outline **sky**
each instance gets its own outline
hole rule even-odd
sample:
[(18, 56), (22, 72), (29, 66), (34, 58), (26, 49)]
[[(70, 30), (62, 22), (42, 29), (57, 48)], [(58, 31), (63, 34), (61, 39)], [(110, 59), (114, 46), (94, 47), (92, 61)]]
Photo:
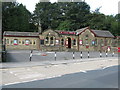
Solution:
[[(105, 14), (106, 15), (114, 15), (118, 14), (118, 3), (120, 0), (85, 0), (85, 1), (89, 6), (90, 4), (91, 10), (92, 11), (93, 11), (97, 8), (101, 7), (100, 10), (100, 12)], [(31, 12), (33, 12), (35, 9), (36, 2), (37, 4), (39, 2), (39, 0), (28, 0), (30, 1), (26, 0), (17, 0), (18, 3), (21, 3), (26, 6), (27, 9)], [(58, 0), (49, 0), (52, 2), (56, 2)]]

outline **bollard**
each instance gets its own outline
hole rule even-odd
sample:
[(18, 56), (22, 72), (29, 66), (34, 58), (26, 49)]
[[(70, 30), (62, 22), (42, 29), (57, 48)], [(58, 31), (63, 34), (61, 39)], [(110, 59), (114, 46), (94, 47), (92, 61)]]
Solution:
[(55, 53), (55, 62), (56, 60), (56, 51)]
[(114, 52), (113, 50), (112, 57), (114, 57)]
[(81, 52), (81, 60), (82, 58), (82, 50)]
[(29, 56), (30, 60), (30, 62), (32, 58), (32, 54), (33, 50), (31, 50), (30, 57)]
[(106, 50), (106, 57), (108, 57), (108, 54)]
[(88, 59), (89, 57), (89, 50), (88, 52)]
[(75, 52), (73, 52), (73, 59), (75, 59), (75, 54), (74, 56)]
[(100, 50), (100, 57), (102, 57), (102, 54)]

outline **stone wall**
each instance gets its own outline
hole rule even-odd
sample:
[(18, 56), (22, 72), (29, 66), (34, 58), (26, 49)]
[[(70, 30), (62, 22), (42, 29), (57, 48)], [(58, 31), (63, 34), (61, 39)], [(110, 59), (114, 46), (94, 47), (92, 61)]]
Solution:
[[(40, 49), (39, 46), (40, 46), (39, 43), (39, 38), (35, 37), (4, 37), (4, 41), (6, 46), (6, 50), (18, 50), (16, 49), (20, 50), (18, 49), (25, 49), (23, 50), (30, 49), (35, 49), (39, 50)], [(14, 40), (17, 39), (18, 40), (18, 44), (16, 45), (14, 45)], [(28, 44), (26, 44), (26, 40), (29, 40), (31, 42)]]

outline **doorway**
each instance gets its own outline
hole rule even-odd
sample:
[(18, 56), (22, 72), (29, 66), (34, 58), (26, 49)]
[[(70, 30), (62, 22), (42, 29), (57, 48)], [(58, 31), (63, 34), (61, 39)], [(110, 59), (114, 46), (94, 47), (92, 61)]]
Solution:
[(68, 38), (68, 48), (71, 48), (71, 38)]

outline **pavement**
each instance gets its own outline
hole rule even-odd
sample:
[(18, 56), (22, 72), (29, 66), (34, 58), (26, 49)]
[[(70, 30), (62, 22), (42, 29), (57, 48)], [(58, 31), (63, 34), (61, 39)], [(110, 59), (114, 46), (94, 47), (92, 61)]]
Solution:
[(100, 58), (87, 58), (77, 59), (63, 60), (54, 60), (50, 61), (52, 60), (49, 60), (45, 61), (47, 60), (43, 61), (36, 61), (22, 62), (6, 62), (0, 63), (0, 69), (11, 68), (24, 67), (40, 66), (49, 65), (65, 64), (70, 63), (76, 63), (90, 61), (94, 61), (98, 60), (96, 61), (101, 60), (105, 60), (103, 59), (107, 60), (111, 59), (115, 60), (113, 59), (118, 59), (118, 57), (104, 57)]
[(105, 68), (118, 65), (118, 57), (107, 57), (105, 58), (92, 58), (86, 59), (88, 58), (83, 59), (69, 60), (53, 61), (46, 61), (40, 62), (42, 61), (36, 62), (13, 62), (5, 63), (1, 64), (1, 67), (0, 72), (2, 76), (2, 80), (1, 78), (0, 83), (2, 85), (9, 85), (19, 83), (29, 82), (31, 81), (42, 80), (51, 78), (60, 77), (63, 75), (75, 73), (79, 72), (83, 72), (86, 73), (88, 71), (99, 69), (105, 69)]

